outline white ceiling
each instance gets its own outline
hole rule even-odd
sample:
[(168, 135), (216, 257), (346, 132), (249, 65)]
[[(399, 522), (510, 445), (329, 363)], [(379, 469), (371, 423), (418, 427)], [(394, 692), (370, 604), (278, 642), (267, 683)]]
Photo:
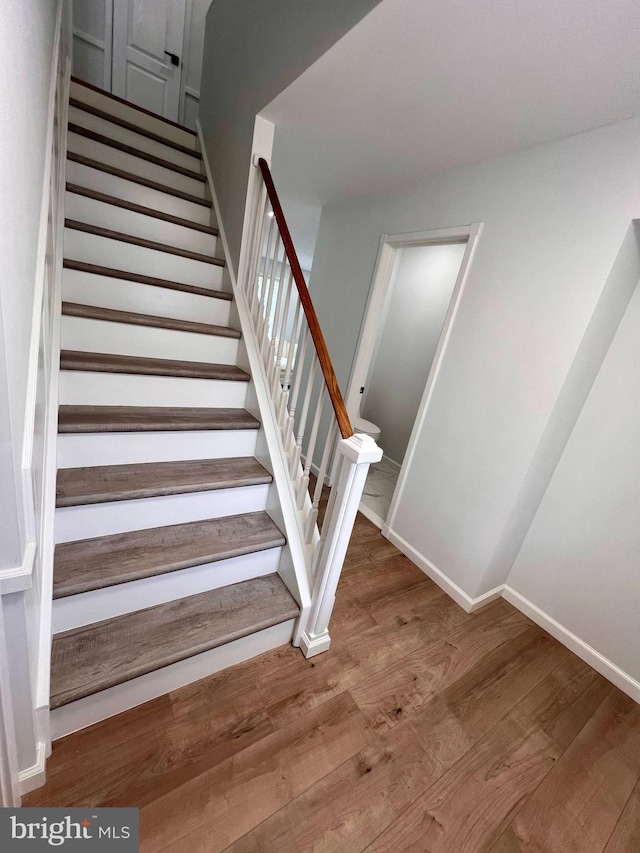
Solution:
[(636, 0), (385, 0), (271, 103), (262, 114), (278, 125), (275, 161), (283, 197), (317, 206), (340, 198), (380, 191), (389, 191), (433, 174), (640, 114), (640, 1)]

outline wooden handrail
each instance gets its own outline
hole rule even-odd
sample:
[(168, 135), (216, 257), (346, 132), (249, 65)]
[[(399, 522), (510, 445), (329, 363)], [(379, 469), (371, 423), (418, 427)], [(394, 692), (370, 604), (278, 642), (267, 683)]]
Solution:
[(330, 399), (342, 438), (350, 438), (354, 433), (338, 383), (320, 326), (301, 268), (267, 162), (264, 158), (259, 158), (258, 163), (268, 194), (287, 258), (290, 266), (317, 355)]

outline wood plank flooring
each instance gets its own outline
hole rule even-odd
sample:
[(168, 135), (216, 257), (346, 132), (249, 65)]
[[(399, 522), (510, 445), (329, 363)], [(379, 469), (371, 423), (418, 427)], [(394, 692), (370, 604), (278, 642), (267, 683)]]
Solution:
[(283, 647), (54, 743), (46, 786), (24, 798), (24, 806), (140, 806), (143, 853), (301, 853), (305, 851), (374, 853), (636, 853), (640, 848), (640, 707), (503, 600), (467, 615), (359, 515), (337, 597), (330, 652), (307, 661), (296, 648)]

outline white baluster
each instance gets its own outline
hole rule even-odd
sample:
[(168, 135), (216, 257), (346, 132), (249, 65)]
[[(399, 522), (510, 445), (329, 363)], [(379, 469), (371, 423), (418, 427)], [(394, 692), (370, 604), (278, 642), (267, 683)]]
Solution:
[(284, 428), (283, 446), (288, 455), (291, 451), (290, 445), (293, 437), (293, 432), (297, 403), (302, 377), (303, 368), (305, 360), (307, 346), (309, 338), (309, 332), (307, 327), (303, 325), (301, 342), (295, 358), (295, 375), (290, 395), (290, 403)]
[[(273, 381), (273, 395), (279, 388), (282, 392), (281, 375), (281, 367), (286, 339), (286, 332), (291, 302), (293, 275), (289, 266), (286, 284), (284, 291), (284, 305), (278, 330), (278, 344), (275, 358), (276, 362), (276, 369)], [(292, 335), (294, 330), (292, 328)]]
[(311, 544), (313, 538), (314, 528), (317, 521), (320, 501), (325, 483), (326, 474), (330, 463), (338, 430), (336, 421), (332, 419), (327, 435), (317, 478), (315, 489), (313, 494), (312, 507), (307, 519), (305, 531), (305, 536), (307, 544)]
[(281, 235), (278, 231), (271, 264), (269, 279), (269, 284), (265, 299), (263, 301), (264, 310), (262, 327), (259, 341), (260, 351), (263, 361), (266, 367), (266, 346), (269, 336), (269, 325), (274, 296), (277, 288), (277, 273), (281, 243)]
[(318, 362), (312, 349), (311, 365), (303, 400), (303, 405), (298, 427), (298, 433), (291, 461), (291, 465), (290, 474), (292, 479), (296, 479), (300, 473), (299, 469), (302, 451), (302, 446), (313, 388)]
[(335, 600), (335, 594), (356, 515), (370, 464), (380, 461), (383, 453), (370, 436), (355, 435), (338, 443), (338, 452), (344, 457), (337, 484), (333, 487), (330, 502), (321, 537), (312, 595), (312, 603), (301, 641), (301, 648), (307, 658), (327, 650), (330, 644), (328, 627)]
[(321, 378), (319, 391), (316, 404), (308, 445), (304, 454), (304, 471), (298, 487), (297, 502), (298, 509), (302, 510), (304, 506), (310, 478), (310, 470), (313, 460), (320, 422), (324, 398), (325, 386)]
[(269, 203), (266, 188), (262, 182), (261, 183), (256, 202), (255, 215), (252, 232), (252, 247), (251, 256), (245, 283), (245, 290), (248, 304), (251, 304), (253, 290), (257, 285), (258, 272), (264, 239), (265, 220), (267, 219), (266, 213)]
[[(250, 314), (254, 328), (257, 333), (260, 313), (261, 301), (263, 299), (270, 254), (272, 248), (272, 244), (276, 236), (276, 231), (274, 219), (272, 218), (269, 224), (269, 228), (265, 248), (264, 256), (261, 257), (250, 307)], [(260, 277), (262, 280), (262, 286), (258, 285)]]
[(271, 332), (270, 340), (269, 361), (270, 369), (267, 375), (267, 381), (272, 391), (272, 398), (274, 398), (277, 388), (276, 382), (279, 375), (280, 366), (277, 357), (277, 352), (283, 332), (286, 331), (286, 320), (283, 324), (282, 317), (282, 310), (284, 302), (284, 295), (290, 285), (291, 273), (290, 267), (285, 262), (286, 256), (283, 252), (283, 258), (280, 271), (280, 276), (273, 325)]
[(287, 422), (288, 414), (287, 407), (290, 395), (291, 376), (293, 367), (302, 343), (302, 335), (303, 325), (301, 304), (296, 290), (292, 289), (292, 297), (296, 303), (291, 339), (288, 343), (283, 380), (284, 393), (282, 399), (280, 411), (278, 413), (278, 420), (281, 430), (284, 431)]

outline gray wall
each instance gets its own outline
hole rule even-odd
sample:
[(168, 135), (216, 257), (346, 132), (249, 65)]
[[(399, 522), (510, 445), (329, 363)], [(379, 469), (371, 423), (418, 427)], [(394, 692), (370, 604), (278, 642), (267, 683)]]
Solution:
[[(342, 388), (348, 383), (381, 235), (485, 222), (430, 403), (392, 527), (423, 558), (472, 598), (488, 590), (488, 576), (496, 587), (505, 581), (513, 561), (498, 559), (505, 552), (504, 531), (516, 532), (512, 511), (533, 516), (550, 475), (547, 463), (551, 450), (536, 455), (566, 378), (633, 218), (640, 216), (640, 120), (634, 119), (450, 172), (403, 193), (387, 196), (372, 196), (324, 207), (310, 285)], [(514, 557), (527, 530), (517, 532), (509, 544)]]
[[(508, 579), (508, 585), (636, 679), (640, 680), (639, 634), (640, 620), (640, 386), (638, 379), (640, 372), (640, 255), (636, 241), (634, 268), (626, 267), (636, 287), (607, 352), (610, 336), (599, 333), (606, 354)], [(627, 283), (619, 280), (603, 308), (607, 314), (618, 318), (629, 295)]]
[(207, 15), (199, 116), (233, 263), (237, 267), (239, 254), (252, 140), (255, 116), (310, 65), (378, 4), (379, 0), (278, 0), (214, 0)]
[(465, 250), (466, 244), (451, 244), (402, 249), (388, 298), (387, 307), (365, 392), (365, 399), (362, 411), (363, 416), (377, 425), (382, 430), (381, 445), (386, 456), (397, 463), (402, 464), (437, 346), (446, 314)]

